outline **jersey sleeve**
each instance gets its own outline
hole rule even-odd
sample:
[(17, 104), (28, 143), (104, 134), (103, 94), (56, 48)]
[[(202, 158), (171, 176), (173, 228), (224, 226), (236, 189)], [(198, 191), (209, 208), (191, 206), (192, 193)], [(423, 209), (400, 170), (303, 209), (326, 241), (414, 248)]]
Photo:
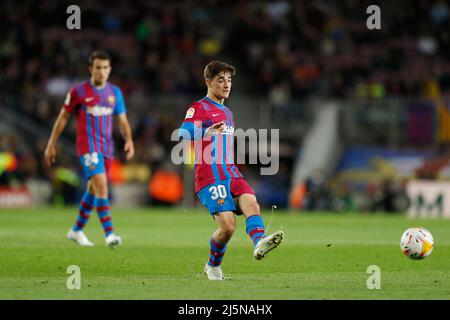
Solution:
[(195, 103), (190, 105), (186, 113), (186, 115), (178, 134), (179, 139), (184, 139), (193, 140), (202, 138), (207, 128), (212, 125), (212, 121), (209, 120), (201, 104), (199, 103)]
[(114, 115), (118, 115), (126, 113), (126, 108), (123, 95), (119, 87), (114, 87), (114, 91), (116, 96), (116, 105), (114, 109)]
[(207, 119), (207, 117), (204, 110), (202, 105), (198, 103), (194, 103), (189, 106), (189, 107), (186, 113), (183, 123), (189, 122), (193, 123), (196, 122), (205, 122)]
[(80, 102), (77, 92), (76, 88), (72, 88), (67, 94), (63, 106), (65, 110), (71, 114), (73, 114), (76, 110), (76, 109)]

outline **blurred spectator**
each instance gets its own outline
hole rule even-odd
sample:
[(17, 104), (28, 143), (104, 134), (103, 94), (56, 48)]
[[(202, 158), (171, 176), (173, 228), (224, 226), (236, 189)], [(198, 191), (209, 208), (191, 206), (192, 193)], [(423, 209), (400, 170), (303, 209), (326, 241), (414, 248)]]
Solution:
[(316, 170), (311, 177), (307, 178), (306, 183), (306, 195), (304, 205), (304, 209), (309, 211), (316, 210), (330, 210), (332, 204), (328, 184), (321, 170)]
[(394, 188), (393, 183), (391, 179), (386, 179), (381, 183), (381, 187), (374, 200), (372, 207), (372, 211), (376, 211), (391, 212), (395, 211), (395, 206), (394, 202), (396, 194)]
[(372, 196), (372, 201), (371, 211), (375, 212), (379, 211), (384, 212), (388, 212), (392, 213), (401, 212), (405, 211), (408, 207), (409, 203), (408, 197), (406, 195), (406, 181), (397, 181), (391, 178), (385, 178), (381, 183), (377, 192)]
[(170, 170), (167, 166), (156, 171), (149, 181), (148, 186), (148, 192), (152, 202), (152, 204), (159, 205), (171, 205), (179, 203), (182, 199), (183, 195), (183, 184), (181, 178), (174, 170)]

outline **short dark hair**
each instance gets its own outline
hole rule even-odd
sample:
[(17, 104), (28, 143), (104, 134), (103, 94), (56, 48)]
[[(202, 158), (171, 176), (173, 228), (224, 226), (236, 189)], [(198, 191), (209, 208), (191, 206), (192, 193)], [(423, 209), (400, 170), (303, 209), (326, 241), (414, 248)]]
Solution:
[(205, 79), (211, 80), (216, 76), (222, 72), (229, 72), (233, 77), (236, 73), (236, 71), (235, 67), (224, 62), (220, 61), (213, 61), (209, 63), (205, 67), (204, 71), (204, 75)]
[(101, 50), (97, 50), (93, 52), (92, 52), (90, 56), (89, 57), (89, 61), (88, 59), (89, 66), (92, 66), (95, 59), (105, 60), (109, 60), (110, 64), (111, 62), (111, 58), (109, 54), (105, 51)]

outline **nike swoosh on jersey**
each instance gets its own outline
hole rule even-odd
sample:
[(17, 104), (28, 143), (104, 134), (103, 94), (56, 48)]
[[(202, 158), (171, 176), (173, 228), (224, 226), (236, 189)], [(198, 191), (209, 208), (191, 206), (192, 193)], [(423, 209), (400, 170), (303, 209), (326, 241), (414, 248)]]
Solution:
[(213, 113), (212, 116), (215, 116), (213, 117), (220, 115), (220, 113), (216, 114)]

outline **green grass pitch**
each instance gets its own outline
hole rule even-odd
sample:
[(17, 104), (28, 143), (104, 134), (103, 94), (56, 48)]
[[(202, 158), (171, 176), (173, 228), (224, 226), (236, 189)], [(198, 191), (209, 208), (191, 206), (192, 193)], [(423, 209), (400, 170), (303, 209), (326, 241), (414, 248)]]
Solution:
[[(123, 245), (114, 250), (105, 247), (101, 226), (94, 212), (84, 232), (97, 246), (87, 248), (78, 246), (64, 237), (76, 218), (76, 208), (45, 208), (29, 210), (0, 210), (0, 299), (216, 299), (280, 299), (287, 300), (310, 299), (450, 299), (450, 220), (414, 220), (398, 215), (291, 213), (276, 210), (269, 232), (283, 229), (286, 237), (281, 245), (260, 262), (252, 257), (253, 246), (245, 231), (244, 217), (238, 217), (238, 227), (222, 263), (224, 274), (232, 279), (227, 281), (208, 281), (202, 271), (209, 252), (209, 239), (216, 226), (206, 210), (163, 209), (155, 208), (122, 210), (113, 207), (112, 215), (117, 234), (123, 237)], [(407, 227), (422, 225), (431, 231), (437, 243), (430, 258), (419, 261), (410, 260), (403, 256), (399, 247), (400, 236)], [(368, 290), (367, 285), (367, 267), (375, 264), (381, 268), (381, 289)], [(78, 265), (81, 271), (81, 290), (69, 290), (66, 285), (69, 275), (66, 268), (71, 265)], [(266, 224), (270, 222), (270, 211), (263, 214)]]

